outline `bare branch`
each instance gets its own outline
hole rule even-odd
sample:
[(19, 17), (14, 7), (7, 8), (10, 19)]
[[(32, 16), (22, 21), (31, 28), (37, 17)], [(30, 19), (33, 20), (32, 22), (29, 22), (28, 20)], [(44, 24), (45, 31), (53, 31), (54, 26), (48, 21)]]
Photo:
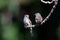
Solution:
[(41, 23), (42, 24), (46, 22), (52, 14), (54, 10), (55, 9), (57, 4), (58, 4), (58, 0), (55, 0), (54, 3), (54, 4), (49, 14), (48, 15)]

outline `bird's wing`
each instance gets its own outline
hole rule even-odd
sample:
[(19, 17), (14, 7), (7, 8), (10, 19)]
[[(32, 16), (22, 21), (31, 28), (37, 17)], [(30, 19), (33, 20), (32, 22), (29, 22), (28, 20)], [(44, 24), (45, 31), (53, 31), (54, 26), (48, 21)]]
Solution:
[(40, 13), (37, 13), (35, 14), (36, 18), (35, 16), (35, 21), (37, 22), (39, 22), (37, 21), (42, 22), (43, 18)]
[(30, 25), (31, 24), (31, 20), (28, 18), (24, 18), (24, 24), (28, 23), (26, 24)]

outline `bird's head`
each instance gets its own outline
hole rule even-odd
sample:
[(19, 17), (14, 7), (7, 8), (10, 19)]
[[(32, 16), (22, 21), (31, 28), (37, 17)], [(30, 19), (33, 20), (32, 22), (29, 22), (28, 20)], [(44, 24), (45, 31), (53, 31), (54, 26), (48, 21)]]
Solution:
[(29, 15), (27, 14), (24, 16), (29, 18)]
[(40, 15), (40, 13), (36, 13), (33, 15), (38, 16)]

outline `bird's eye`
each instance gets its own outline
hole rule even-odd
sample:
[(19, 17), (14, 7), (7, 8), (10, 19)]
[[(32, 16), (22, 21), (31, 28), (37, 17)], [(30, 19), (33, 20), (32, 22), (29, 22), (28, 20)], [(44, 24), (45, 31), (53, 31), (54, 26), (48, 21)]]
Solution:
[(25, 26), (29, 25), (27, 24), (26, 22)]

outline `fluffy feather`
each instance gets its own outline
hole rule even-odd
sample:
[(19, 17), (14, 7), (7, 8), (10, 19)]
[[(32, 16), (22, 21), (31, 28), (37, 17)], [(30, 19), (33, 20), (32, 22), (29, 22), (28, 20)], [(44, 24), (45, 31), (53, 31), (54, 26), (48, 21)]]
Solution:
[(40, 13), (35, 13), (35, 19), (36, 23), (42, 22), (43, 20), (43, 18)]
[(34, 25), (32, 25), (32, 23), (30, 19), (29, 20), (29, 15), (24, 15), (24, 19), (23, 20), (25, 28), (30, 27), (34, 27)]

